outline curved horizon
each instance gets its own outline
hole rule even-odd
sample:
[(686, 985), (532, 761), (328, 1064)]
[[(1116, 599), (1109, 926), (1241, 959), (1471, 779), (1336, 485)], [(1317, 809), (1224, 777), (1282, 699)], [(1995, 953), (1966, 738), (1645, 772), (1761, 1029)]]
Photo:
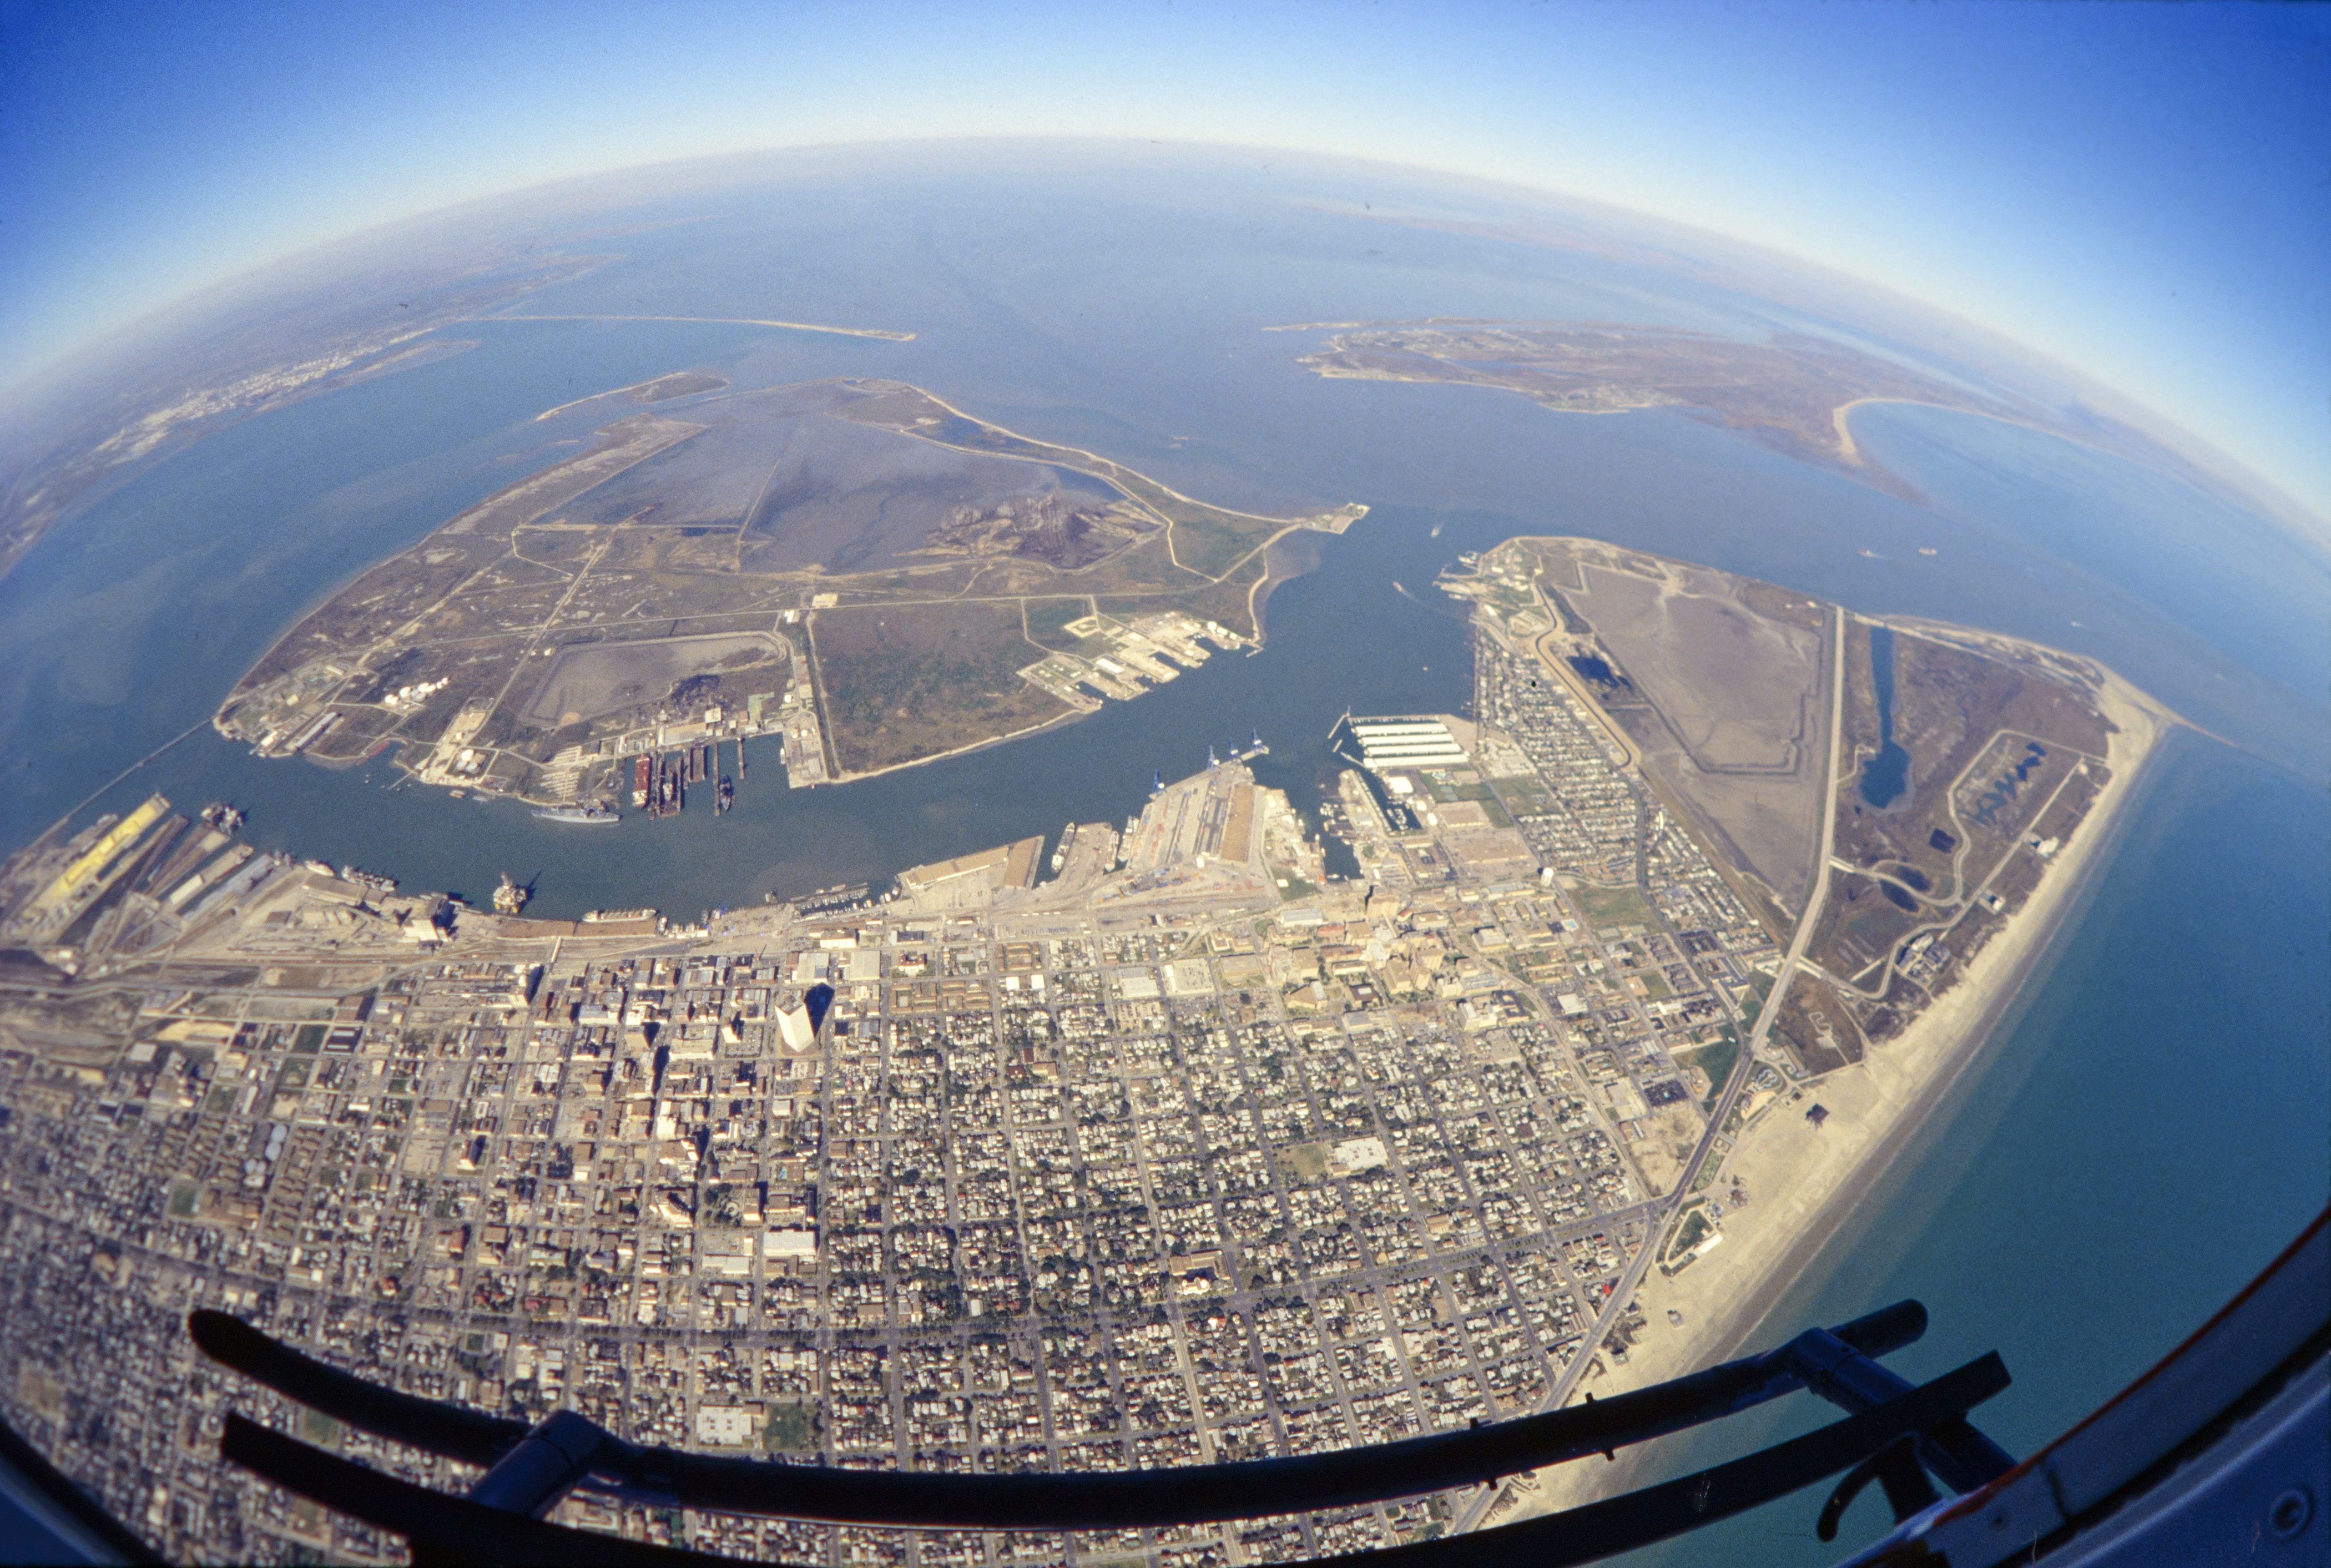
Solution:
[[(1848, 273), (1812, 257), (1783, 252), (1697, 223), (1556, 190), (1422, 164), (1235, 142), (1108, 137), (999, 136), (804, 143), (622, 166), (466, 199), (318, 241), (230, 277), (209, 280), (0, 387), (0, 404), (29, 404), (73, 380), (78, 370), (102, 381), (108, 366), (176, 331), (194, 331), (259, 299), (284, 298), (301, 269), (336, 270), (339, 282), (371, 254), (432, 226), (490, 225), (502, 208), (538, 209), (528, 218), (545, 226), (580, 217), (595, 200), (600, 213), (646, 195), (649, 181), (695, 170), (707, 195), (748, 181), (769, 183), (783, 166), (818, 157), (900, 156), (919, 149), (991, 150), (1030, 146), (1069, 151), (1159, 148), (1164, 155), (1265, 156), (1358, 172), (1382, 170), (1524, 205), (1594, 212), (1613, 225), (1672, 231), (1708, 247), (1708, 254), (1686, 258), (1646, 249), (1633, 258), (1655, 265), (1696, 264), (1744, 293), (1785, 300), (1788, 282), (1813, 290), (1806, 308), (1838, 310), (1840, 289), (1864, 295), (1861, 324), (1898, 329), (1911, 324), (1947, 338), (1955, 330), (1982, 340), (1988, 356), (2012, 358), (2116, 417), (2181, 461), (2193, 464), (2271, 515), (2318, 552), (2331, 546), (2331, 511), (2317, 511), (2263, 473), (2162, 411), (2125, 397), (2076, 366), (1877, 280)], [(772, 322), (764, 324), (871, 337), (914, 337), (874, 323), (813, 324)], [(1859, 399), (1834, 411), (1853, 462), (1844, 417), (1859, 404), (1905, 399)], [(592, 234), (546, 235), (551, 246), (570, 246)], [(523, 320), (528, 313), (495, 310), (493, 316)], [(658, 183), (654, 195), (673, 195), (671, 185)]]
[(2331, 133), (2314, 96), (2331, 49), (2319, 19), (2208, 5), (2102, 15), (2047, 6), (1742, 13), (1698, 3), (1606, 10), (1377, 7), (1360, 24), (1313, 5), (1251, 18), (1196, 6), (1099, 20), (1064, 9), (948, 14), (910, 5), (844, 5), (810, 19), (709, 9), (519, 8), (488, 19), (433, 8), (396, 23), (332, 6), (288, 17), (245, 5), (195, 20), (126, 2), (14, 24), (0, 79), (19, 108), (17, 143), (0, 157), (15, 220), (0, 241), (0, 353), (12, 400), (104, 341), (313, 253), (396, 226), (574, 184), (813, 149), (1012, 138), (1242, 147), (1365, 160), (1644, 214), (1869, 283), (2041, 356), (2194, 436), (2321, 520), (2331, 516), (2331, 454), (2320, 438), (2331, 291), (2310, 260), (2331, 249), (2331, 213), (2314, 196)]

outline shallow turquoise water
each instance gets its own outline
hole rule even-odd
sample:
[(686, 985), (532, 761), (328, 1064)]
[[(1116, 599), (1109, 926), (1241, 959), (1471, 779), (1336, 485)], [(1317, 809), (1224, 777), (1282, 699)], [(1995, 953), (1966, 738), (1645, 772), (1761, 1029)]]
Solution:
[[(1306, 801), (1324, 780), (1327, 727), (1339, 712), (1461, 708), (1470, 687), (1463, 625), (1427, 584), (1458, 554), (1520, 532), (1591, 534), (1766, 578), (1877, 614), (1926, 615), (2008, 631), (2098, 656), (2212, 728), (2317, 772), (2331, 748), (2321, 691), (2331, 591), (2317, 565), (2183, 487), (2015, 428), (1913, 407), (1862, 410), (1856, 436), (1934, 499), (1923, 510), (1670, 413), (1566, 418), (1493, 391), (1318, 380), (1293, 362), (1313, 340), (1257, 329), (1289, 321), (1455, 315), (1564, 316), (1744, 330), (1763, 307), (1595, 261), (1441, 233), (1366, 231), (1394, 254), (1369, 261), (1346, 220), (1259, 198), (1208, 206), (1194, 188), (1137, 201), (1074, 182), (1047, 197), (939, 178), (788, 202), (631, 241), (632, 257), (529, 302), (531, 310), (756, 314), (917, 330), (909, 345), (670, 323), (484, 323), (462, 328), (476, 350), (236, 425), (125, 485), (0, 581), (0, 849), (22, 843), (126, 764), (195, 725), (303, 606), (528, 469), (558, 460), (589, 417), (535, 425), (540, 409), (675, 368), (707, 365), (749, 386), (839, 375), (899, 376), (1032, 436), (1092, 447), (1211, 500), (1280, 510), (1357, 499), (1377, 509), (1270, 604), (1270, 643), (1051, 736), (848, 788), (788, 793), (764, 743), (732, 813), (603, 830), (551, 829), (516, 809), (385, 790), (391, 769), (340, 774), (253, 759), (203, 732), (115, 792), (243, 803), (256, 841), (477, 895), (502, 870), (539, 878), (543, 913), (652, 901), (677, 913), (794, 892), (1139, 808), (1154, 769), (1174, 777), (1257, 728), (1274, 747), (1258, 773)], [(2032, 1447), (2136, 1373), (2248, 1278), (2331, 1193), (2323, 1131), (2331, 1110), (2331, 813), (2319, 789), (2222, 747), (2179, 743), (2139, 803), (2127, 844), (1993, 1053), (1781, 1308), (1765, 1339), (1911, 1293), (1927, 1300), (1936, 1327), (1899, 1364), (1918, 1376), (1997, 1346), (2020, 1381), (1983, 1419), (2011, 1448)], [(1813, 1498), (1673, 1557), (1679, 1563), (1811, 1563)]]
[[(2208, 741), (2178, 739), (2136, 801), (2120, 852), (2095, 883), (2085, 916), (2057, 945), (2050, 969), (1998, 1034), (1978, 1076), (1964, 1083), (1751, 1342), (1763, 1349), (1806, 1326), (1840, 1322), (1908, 1296), (1925, 1301), (1932, 1318), (1926, 1340), (1889, 1359), (1904, 1376), (1921, 1381), (1996, 1348), (2016, 1384), (1974, 1414), (1978, 1426), (2020, 1457), (2044, 1444), (2164, 1355), (2257, 1274), (2331, 1198), (2331, 807), (2318, 792)], [(1812, 1525), (1825, 1491), (1814, 1490), (1629, 1563), (1813, 1568), (1844, 1554), (1813, 1540)], [(1803, 1397), (1717, 1436), (1671, 1443), (1656, 1473), (1683, 1473), (1836, 1418), (1832, 1408)], [(1848, 1516), (1844, 1544), (1874, 1538), (1886, 1516), (1875, 1490)]]

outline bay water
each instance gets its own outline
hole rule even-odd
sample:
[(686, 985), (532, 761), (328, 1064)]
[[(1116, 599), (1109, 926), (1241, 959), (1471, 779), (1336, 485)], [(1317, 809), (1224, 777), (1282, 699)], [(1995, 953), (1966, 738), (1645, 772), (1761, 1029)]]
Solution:
[[(528, 302), (537, 314), (761, 315), (917, 331), (912, 344), (782, 333), (732, 323), (474, 321), (458, 328), (470, 350), (232, 426), (105, 496), (0, 582), (0, 850), (24, 844), (138, 758), (166, 750), (82, 808), (82, 819), (160, 789), (185, 809), (225, 798), (249, 811), (253, 841), (480, 898), (501, 871), (538, 883), (538, 913), (652, 903), (677, 916), (797, 893), (1140, 808), (1154, 772), (1175, 778), (1257, 730), (1272, 748), (1255, 771), (1313, 811), (1337, 771), (1325, 736), (1341, 712), (1466, 711), (1472, 675), (1461, 607), (1430, 586), (1456, 556), (1519, 533), (1593, 535), (1765, 578), (1864, 611), (1984, 625), (2096, 656), (2245, 751), (2187, 736), (2174, 741), (2131, 810), (2126, 840), (1985, 1056), (1772, 1317), (1764, 1338), (1918, 1294), (1936, 1326), (1898, 1364), (1918, 1377), (1996, 1345), (2019, 1382), (1983, 1419), (2009, 1447), (2028, 1449), (2136, 1373), (2252, 1274), (2331, 1193), (2324, 1130), (2331, 1112), (2331, 813), (2321, 790), (2331, 584), (2316, 561), (2184, 485), (2035, 432), (1931, 409), (1872, 405), (1855, 414), (1856, 440), (1929, 498), (1917, 507), (1669, 412), (1570, 417), (1488, 389), (1321, 381), (1295, 362), (1319, 336), (1260, 330), (1290, 322), (1478, 314), (1751, 329), (1770, 313), (1736, 295), (1446, 232), (1365, 230), (1322, 210), (1185, 193), (1130, 204), (1105, 192), (906, 181), (882, 193), (793, 193), (785, 205), (628, 237), (625, 258)], [(1267, 643), (1047, 735), (852, 785), (786, 790), (772, 742), (753, 742), (735, 812), (587, 830), (540, 823), (518, 806), (399, 788), (385, 758), (346, 774), (253, 758), (203, 727), (218, 699), (308, 604), (510, 480), (570, 454), (607, 407), (534, 420), (566, 400), (680, 368), (715, 368), (743, 388), (833, 375), (896, 376), (1027, 435), (1092, 448), (1209, 500), (1281, 512), (1356, 499), (1374, 509), (1269, 602)], [(1807, 1562), (1814, 1500), (1676, 1554), (1673, 1562)]]

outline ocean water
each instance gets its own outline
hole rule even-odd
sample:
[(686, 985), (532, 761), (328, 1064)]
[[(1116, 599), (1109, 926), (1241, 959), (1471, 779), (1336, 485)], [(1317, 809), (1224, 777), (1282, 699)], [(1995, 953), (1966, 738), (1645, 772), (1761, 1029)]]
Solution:
[[(2117, 845), (1972, 1067), (1742, 1349), (1765, 1349), (1807, 1326), (1835, 1324), (1909, 1296), (1931, 1312), (1927, 1338), (1889, 1359), (1903, 1375), (1920, 1382), (1996, 1348), (2017, 1382), (1973, 1419), (2019, 1457), (2044, 1445), (2145, 1372), (2243, 1287), (2331, 1200), (2331, 805), (2318, 779), (2184, 730), (2169, 737), (2127, 809)], [(2250, 528), (2186, 487), (2037, 432), (1933, 409), (1882, 405), (1860, 411), (1856, 438), (1929, 494), (1936, 517), (2062, 547), (2085, 529), (2081, 574), (2106, 586), (2058, 611), (2058, 644), (2106, 659), (2191, 714), (2241, 692), (2257, 736), (2262, 711), (2287, 726), (2278, 755), (2312, 764), (2331, 735), (2319, 698), (2278, 706), (2277, 690), (2319, 689), (2326, 595), (2315, 567), (2278, 543), (2264, 553), (2280, 581), (2243, 547)], [(1827, 1490), (1816, 1487), (1738, 1520), (1626, 1559), (1641, 1568), (1815, 1568), (1883, 1531), (1886, 1510), (1874, 1493), (1858, 1502), (1835, 1545), (1819, 1544), (1812, 1527)], [(1639, 1475), (1643, 1483), (1717, 1463), (1835, 1419), (1832, 1408), (1803, 1397), (1659, 1448)], [(2190, 667), (2117, 643), (2100, 623), (2136, 605), (2180, 617), (2168, 636), (2207, 651)]]
[[(239, 423), (136, 478), (41, 546), (0, 586), (0, 850), (22, 845), (132, 762), (195, 730), (87, 809), (116, 809), (158, 787), (185, 807), (230, 798), (250, 811), (252, 841), (478, 896), (503, 871), (538, 881), (541, 913), (652, 902), (675, 914), (785, 896), (1140, 808), (1154, 770), (1175, 777), (1257, 729), (1273, 748), (1256, 772), (1308, 806), (1332, 780), (1325, 734), (1342, 711), (1464, 710), (1471, 679), (1460, 609), (1429, 586), (1455, 556), (1518, 533), (1588, 534), (1763, 577), (1879, 615), (1921, 615), (1993, 628), (2091, 654), (2256, 755), (2191, 737), (2175, 742), (2135, 808), (2126, 842), (1987, 1058), (1775, 1313), (1765, 1341), (1910, 1293), (1927, 1300), (1936, 1326), (1898, 1364), (1923, 1376), (1996, 1345), (2020, 1380), (1982, 1419), (2011, 1448), (2029, 1449), (2139, 1371), (2249, 1277), (2325, 1200), (2331, 815), (2318, 783), (2331, 759), (2321, 671), (2331, 665), (2331, 586), (2314, 560), (2183, 485), (2019, 428), (1918, 407), (1870, 406), (1855, 415), (1856, 439), (1931, 498), (1917, 508), (1670, 413), (1566, 417), (1487, 389), (1321, 381), (1295, 362), (1319, 335), (1261, 331), (1284, 323), (1460, 315), (1584, 318), (1746, 331), (1772, 317), (1765, 304), (1605, 260), (1438, 230), (1366, 225), (1260, 183), (966, 176), (949, 170), (637, 209), (626, 220), (701, 220), (625, 236), (623, 259), (527, 302), (528, 313), (752, 315), (917, 331), (908, 345), (673, 321), (476, 322), (460, 328), (469, 352)], [(1285, 512), (1355, 499), (1375, 509), (1269, 603), (1269, 644), (1043, 736), (852, 786), (786, 791), (772, 743), (755, 743), (734, 813), (602, 829), (551, 828), (517, 808), (398, 789), (385, 763), (347, 773), (254, 759), (201, 727), (233, 682), (308, 605), (483, 495), (573, 451), (595, 412), (533, 419), (568, 399), (689, 366), (716, 369), (744, 388), (831, 375), (898, 376), (1031, 436), (1092, 448), (1209, 500)], [(1670, 1561), (1808, 1563), (1814, 1496)]]
[[(1902, 1375), (1921, 1382), (1996, 1349), (2016, 1382), (1972, 1419), (2018, 1458), (2042, 1447), (2164, 1355), (2258, 1274), (2331, 1199), (2331, 806), (2319, 790), (2212, 742), (2176, 736), (2132, 804), (2118, 852), (2092, 884), (2081, 915), (2052, 945), (2042, 976), (1995, 1031), (1984, 1056), (1749, 1342), (1755, 1350), (1908, 1297), (1924, 1301), (1932, 1317), (1926, 1338), (1888, 1359)], [(1875, 1490), (1856, 1504), (1835, 1546), (1822, 1546), (1812, 1532), (1825, 1490), (1817, 1487), (1698, 1535), (1624, 1559), (1641, 1568), (1818, 1568), (1881, 1533), (1889, 1516)], [(1642, 1481), (1699, 1468), (1838, 1418), (1832, 1408), (1803, 1395), (1696, 1439), (1670, 1440)]]

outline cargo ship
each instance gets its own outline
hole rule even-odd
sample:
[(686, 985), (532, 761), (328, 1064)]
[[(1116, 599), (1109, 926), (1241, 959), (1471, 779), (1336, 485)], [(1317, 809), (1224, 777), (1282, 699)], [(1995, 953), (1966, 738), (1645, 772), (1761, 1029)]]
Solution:
[(604, 825), (615, 823), (621, 820), (620, 813), (603, 805), (546, 807), (533, 812), (537, 818), (553, 822)]
[(645, 809), (649, 803), (652, 761), (648, 755), (642, 754), (635, 761), (633, 803), (635, 809)]

